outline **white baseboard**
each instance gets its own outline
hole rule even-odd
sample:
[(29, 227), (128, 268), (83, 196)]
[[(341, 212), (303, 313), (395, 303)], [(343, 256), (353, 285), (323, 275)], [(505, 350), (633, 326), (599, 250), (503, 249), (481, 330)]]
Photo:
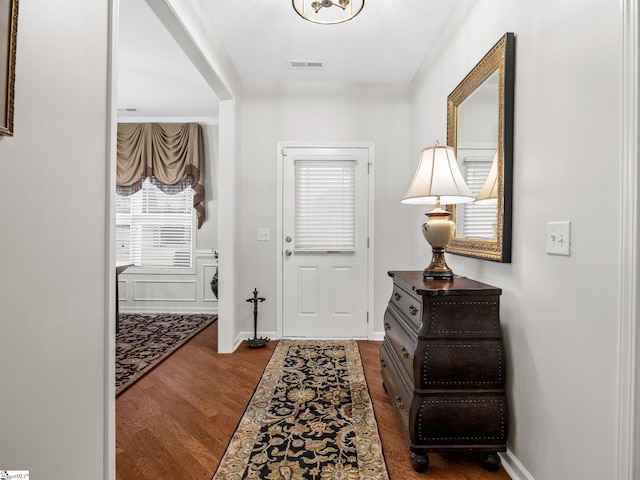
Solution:
[[(237, 334), (234, 340), (234, 350), (238, 348), (244, 341), (248, 339), (253, 338), (254, 334), (253, 332), (243, 331)], [(257, 332), (258, 337), (266, 337), (272, 340), (279, 340), (275, 331), (268, 332)], [(384, 332), (374, 332), (374, 337), (370, 340), (377, 341), (383, 341), (384, 337)], [(340, 340), (343, 338), (336, 338), (336, 340)]]
[[(238, 348), (244, 341), (248, 339), (253, 338), (254, 332), (242, 331), (237, 334), (234, 340), (234, 350)], [(266, 337), (272, 340), (279, 340), (275, 331), (268, 332), (257, 332), (258, 337)], [(377, 341), (382, 342), (385, 336), (384, 332), (374, 332), (373, 336), (372, 341)], [(336, 340), (340, 340), (342, 338), (336, 338)], [(217, 307), (215, 312), (217, 314)]]
[(503, 467), (507, 473), (508, 473), (512, 480), (535, 480), (533, 476), (529, 473), (513, 453), (508, 448), (507, 451), (499, 454), (501, 458)]
[(380, 342), (384, 340), (385, 334), (384, 332), (374, 332), (373, 334), (373, 338), (370, 340), (376, 341), (380, 341)]
[[(234, 340), (234, 351), (246, 340), (254, 337), (254, 332), (242, 331), (244, 332), (239, 332), (236, 336)], [(271, 340), (277, 340), (277, 334), (274, 330), (270, 332), (257, 332), (258, 338), (268, 338)]]

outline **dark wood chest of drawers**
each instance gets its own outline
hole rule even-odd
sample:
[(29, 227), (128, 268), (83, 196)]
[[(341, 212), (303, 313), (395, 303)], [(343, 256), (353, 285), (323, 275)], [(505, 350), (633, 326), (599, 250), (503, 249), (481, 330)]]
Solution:
[(380, 358), (384, 385), (396, 410), (409, 442), (413, 469), (423, 472), (428, 466), (428, 452), (459, 451), (479, 452), (486, 468), (493, 470), (499, 467), (500, 459), (496, 452), (505, 451), (508, 428), (508, 409), (505, 391), (505, 355), (499, 317), (501, 289), (458, 276), (451, 280), (424, 280), (422, 271), (394, 271), (388, 273), (393, 279), (393, 292), (384, 318), (385, 338), (381, 347)]

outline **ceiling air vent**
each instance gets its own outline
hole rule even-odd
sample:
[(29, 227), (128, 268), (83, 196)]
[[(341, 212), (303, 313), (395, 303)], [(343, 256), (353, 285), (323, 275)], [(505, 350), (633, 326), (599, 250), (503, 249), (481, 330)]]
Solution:
[(324, 65), (322, 61), (313, 61), (293, 60), (289, 60), (288, 63), (289, 68), (295, 70), (320, 70), (324, 69)]

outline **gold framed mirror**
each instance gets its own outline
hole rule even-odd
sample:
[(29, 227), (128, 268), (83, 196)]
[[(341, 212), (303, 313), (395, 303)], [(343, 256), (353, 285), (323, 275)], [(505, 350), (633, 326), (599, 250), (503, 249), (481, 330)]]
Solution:
[(6, 0), (1, 2), (2, 15), (0, 15), (0, 43), (2, 47), (0, 50), (2, 58), (0, 62), (0, 89), (2, 93), (0, 96), (0, 109), (3, 113), (0, 116), (0, 135), (13, 136), (15, 80), (16, 47), (17, 39), (18, 15), (18, 6), (19, 0)]
[(515, 75), (515, 35), (507, 32), (448, 96), (447, 144), (453, 147), (462, 173), (476, 198), (475, 203), (447, 206), (456, 224), (456, 232), (446, 252), (505, 263), (511, 262), (513, 150), (514, 83)]

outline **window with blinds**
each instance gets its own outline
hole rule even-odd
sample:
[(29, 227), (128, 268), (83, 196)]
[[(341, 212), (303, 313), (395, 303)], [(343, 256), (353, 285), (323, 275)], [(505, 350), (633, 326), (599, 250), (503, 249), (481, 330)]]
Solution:
[(132, 263), (136, 266), (151, 269), (183, 269), (192, 267), (192, 243), (194, 227), (193, 191), (192, 187), (172, 186), (163, 186), (162, 191), (148, 178), (143, 181), (141, 190), (129, 196), (116, 195), (116, 263)]
[[(457, 214), (457, 222), (458, 236), (467, 238), (490, 239), (495, 238), (496, 234), (497, 205), (484, 203), (470, 203), (462, 205), (458, 205), (456, 210)], [(493, 158), (492, 156), (465, 156), (462, 161), (462, 173), (467, 184), (474, 196), (477, 196), (483, 186), (489, 174)]]
[(353, 252), (355, 248), (355, 160), (312, 160), (298, 159), (295, 163), (295, 250), (300, 251), (320, 251)]

